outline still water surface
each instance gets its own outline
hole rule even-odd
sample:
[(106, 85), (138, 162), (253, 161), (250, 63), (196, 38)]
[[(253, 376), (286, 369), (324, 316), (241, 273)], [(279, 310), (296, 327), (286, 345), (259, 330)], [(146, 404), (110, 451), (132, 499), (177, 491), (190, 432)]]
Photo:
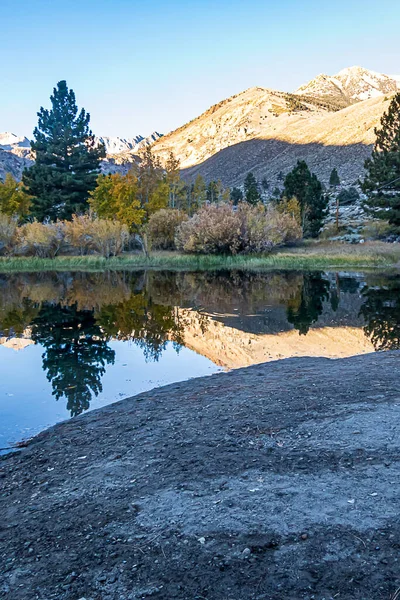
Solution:
[(301, 355), (338, 357), (380, 350), (400, 348), (400, 277), (392, 275), (300, 272), (244, 273), (236, 272), (190, 273), (152, 272), (88, 274), (82, 273), (56, 273), (0, 275), (0, 448), (5, 449), (55, 423), (160, 385), (269, 360)]

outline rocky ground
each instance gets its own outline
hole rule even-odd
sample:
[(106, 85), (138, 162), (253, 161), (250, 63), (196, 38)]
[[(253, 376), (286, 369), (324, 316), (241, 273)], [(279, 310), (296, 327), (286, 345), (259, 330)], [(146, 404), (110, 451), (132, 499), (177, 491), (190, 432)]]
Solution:
[(0, 598), (15, 600), (129, 600), (133, 599), (310, 600), (390, 600), (400, 586), (399, 449), (400, 351), (338, 360), (297, 358), (264, 364), (160, 388), (63, 423), (36, 437), (27, 447), (0, 460)]

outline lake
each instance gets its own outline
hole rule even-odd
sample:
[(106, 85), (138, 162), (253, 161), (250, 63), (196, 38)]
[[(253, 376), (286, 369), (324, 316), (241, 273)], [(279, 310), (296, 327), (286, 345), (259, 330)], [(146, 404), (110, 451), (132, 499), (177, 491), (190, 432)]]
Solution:
[(161, 385), (266, 361), (295, 356), (343, 357), (368, 352), (400, 348), (400, 276), (373, 273), (272, 272), (262, 273), (240, 272), (151, 272), (52, 273), (0, 275), (0, 451), (4, 452), (15, 444), (60, 421)]

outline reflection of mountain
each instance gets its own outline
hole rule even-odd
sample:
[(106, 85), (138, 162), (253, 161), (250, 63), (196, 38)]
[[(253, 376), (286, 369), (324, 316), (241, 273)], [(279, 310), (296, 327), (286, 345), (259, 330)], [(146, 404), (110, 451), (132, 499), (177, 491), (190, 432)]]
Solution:
[(338, 326), (315, 328), (310, 329), (306, 335), (301, 335), (294, 329), (277, 333), (251, 333), (233, 328), (215, 320), (210, 316), (204, 323), (204, 314), (199, 320), (199, 314), (193, 311), (183, 309), (180, 316), (186, 324), (184, 337), (185, 346), (208, 358), (218, 365), (228, 368), (236, 368), (283, 358), (298, 356), (321, 356), (333, 358), (345, 357), (363, 353), (372, 352), (374, 348), (372, 344), (364, 334), (362, 328)]
[(101, 376), (112, 358), (106, 343), (111, 339), (132, 342), (141, 348), (147, 360), (157, 361), (169, 342), (173, 342), (177, 350), (184, 345), (226, 367), (237, 367), (289, 356), (317, 356), (342, 357), (400, 345), (399, 277), (351, 276), (343, 274), (333, 274), (290, 272), (264, 273), (235, 272), (199, 273), (137, 272), (133, 273), (56, 274), (0, 276), (0, 343), (26, 345), (30, 326), (33, 330), (32, 339), (45, 347), (45, 366), (57, 397), (66, 395), (71, 410), (78, 412), (87, 406), (91, 395), (101, 389)]

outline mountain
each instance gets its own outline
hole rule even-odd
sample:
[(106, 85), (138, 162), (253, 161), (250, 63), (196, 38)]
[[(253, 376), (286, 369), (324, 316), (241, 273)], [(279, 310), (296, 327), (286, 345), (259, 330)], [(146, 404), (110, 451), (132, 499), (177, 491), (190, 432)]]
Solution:
[[(107, 157), (102, 166), (103, 172), (126, 172), (138, 159), (138, 152), (143, 145), (151, 143), (156, 154), (165, 162), (171, 151), (180, 159), (183, 177), (192, 182), (199, 173), (207, 180), (220, 179), (227, 186), (242, 185), (247, 173), (252, 170), (258, 179), (266, 178), (272, 188), (279, 183), (278, 175), (292, 169), (298, 160), (306, 160), (310, 167), (324, 183), (328, 183), (330, 173), (335, 166), (344, 184), (354, 184), (363, 173), (364, 160), (370, 155), (375, 139), (374, 129), (379, 125), (382, 115), (387, 109), (392, 96), (400, 87), (400, 77), (381, 74), (359, 67), (349, 67), (332, 76), (320, 75), (291, 94), (255, 86), (218, 103), (190, 122), (162, 137), (156, 132), (147, 138), (96, 138), (106, 145)], [(24, 142), (13, 141), (12, 134), (3, 134), (3, 144), (11, 146), (11, 152), (23, 159), (32, 158)], [(4, 157), (0, 156), (0, 177), (2, 162), (4, 171)]]
[(251, 88), (216, 105), (186, 125), (165, 136), (154, 145), (154, 151), (164, 161), (171, 150), (180, 159), (184, 177), (192, 182), (199, 173), (207, 180), (220, 179), (226, 186), (241, 185), (247, 173), (252, 170), (259, 180), (265, 177), (271, 186), (276, 186), (280, 172), (286, 173), (293, 168), (298, 160), (305, 160), (323, 182), (328, 183), (332, 168), (336, 167), (343, 182), (352, 184), (362, 175), (364, 162), (370, 154), (375, 138), (374, 128), (378, 126), (383, 113), (388, 108), (390, 96), (380, 96), (357, 102), (340, 110), (334, 106), (311, 97), (272, 91), (264, 88)]
[(12, 133), (8, 132), (3, 132), (5, 133), (0, 133), (0, 148), (4, 150), (10, 151), (16, 148), (30, 148), (30, 140), (26, 137), (19, 137)]
[(104, 144), (107, 155), (113, 155), (130, 152), (134, 154), (138, 153), (142, 147), (152, 144), (163, 136), (159, 132), (154, 132), (146, 138), (140, 135), (132, 138), (108, 137), (95, 137), (95, 142)]
[(0, 148), (0, 180), (4, 180), (7, 173), (9, 173), (17, 180), (21, 179), (23, 170), (31, 165), (33, 161), (27, 158), (19, 156), (10, 151), (4, 150)]
[(325, 100), (335, 101), (344, 107), (370, 98), (395, 93), (400, 86), (400, 78), (394, 77), (368, 70), (358, 66), (354, 66), (342, 70), (334, 76), (330, 76), (322, 74), (296, 90), (295, 94), (317, 98)]
[[(95, 142), (104, 144), (106, 149), (106, 158), (102, 164), (102, 171), (106, 173), (129, 170), (129, 166), (137, 159), (137, 155), (144, 146), (153, 144), (157, 140), (161, 138), (162, 134), (154, 132), (146, 137), (139, 135), (133, 138), (105, 137), (96, 137)], [(26, 137), (19, 137), (12, 133), (8, 132), (0, 133), (0, 180), (4, 180), (6, 173), (10, 173), (18, 180), (21, 178), (23, 170), (31, 165), (34, 159), (34, 155), (31, 150), (30, 145), (30, 140)], [(128, 154), (128, 159), (123, 158)]]

